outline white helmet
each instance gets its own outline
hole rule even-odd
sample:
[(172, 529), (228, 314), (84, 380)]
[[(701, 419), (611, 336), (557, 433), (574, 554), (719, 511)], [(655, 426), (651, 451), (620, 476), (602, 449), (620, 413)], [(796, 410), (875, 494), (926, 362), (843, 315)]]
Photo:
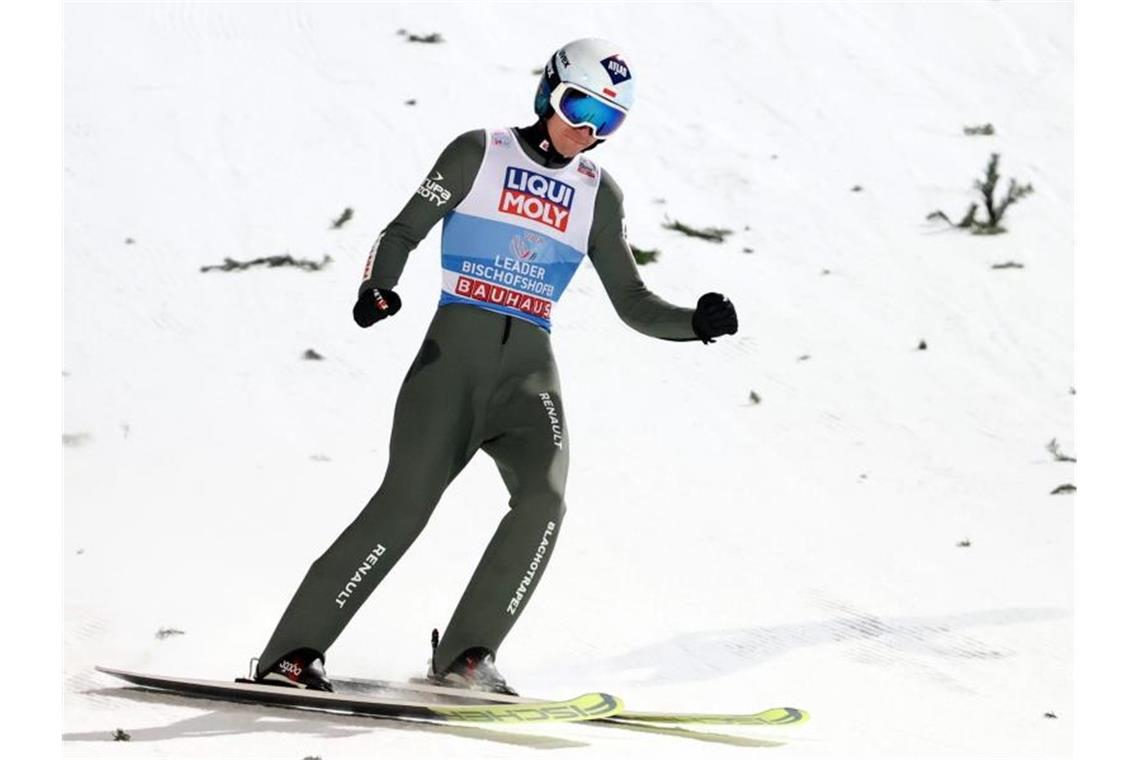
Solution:
[(615, 44), (601, 39), (588, 38), (574, 41), (557, 50), (547, 63), (535, 95), (534, 110), (539, 117), (544, 118), (556, 113), (573, 126), (590, 126), (598, 139), (604, 139), (613, 133), (624, 120), (634, 101), (634, 81), (632, 72)]

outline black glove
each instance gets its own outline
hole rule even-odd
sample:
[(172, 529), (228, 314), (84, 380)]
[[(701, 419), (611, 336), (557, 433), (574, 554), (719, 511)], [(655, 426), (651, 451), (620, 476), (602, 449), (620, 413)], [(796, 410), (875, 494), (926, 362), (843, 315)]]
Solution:
[(401, 300), (397, 293), (391, 290), (379, 288), (367, 288), (361, 291), (353, 310), (353, 318), (360, 327), (366, 328), (377, 322), (398, 312), (401, 307)]
[(711, 292), (702, 295), (698, 301), (697, 306), (692, 318), (692, 327), (697, 336), (706, 344), (714, 342), (713, 338), (727, 334), (736, 334), (738, 327), (737, 317), (733, 303), (721, 294)]

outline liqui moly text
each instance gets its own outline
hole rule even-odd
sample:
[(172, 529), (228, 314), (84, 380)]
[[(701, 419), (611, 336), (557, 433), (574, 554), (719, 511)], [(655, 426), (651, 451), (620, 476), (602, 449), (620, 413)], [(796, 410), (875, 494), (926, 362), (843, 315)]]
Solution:
[(572, 186), (532, 171), (515, 167), (507, 167), (498, 211), (530, 219), (563, 232), (567, 229), (574, 193)]

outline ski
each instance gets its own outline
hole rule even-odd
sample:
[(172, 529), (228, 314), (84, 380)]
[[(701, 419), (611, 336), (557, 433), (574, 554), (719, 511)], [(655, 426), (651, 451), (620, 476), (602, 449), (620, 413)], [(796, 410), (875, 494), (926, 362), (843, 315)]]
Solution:
[(673, 724), (744, 725), (778, 726), (789, 725), (805, 722), (809, 717), (806, 711), (796, 708), (781, 707), (766, 709), (756, 713), (742, 714), (695, 713), (631, 711), (623, 710), (609, 717), (614, 720)]
[(131, 672), (96, 666), (98, 671), (135, 685), (186, 696), (376, 717), (409, 718), (436, 721), (505, 724), (524, 724), (544, 722), (570, 722), (604, 718), (622, 710), (622, 701), (610, 695), (596, 692), (563, 701), (520, 701), (508, 703), (454, 704), (435, 703), (381, 698), (364, 694), (342, 694), (267, 685), (249, 682), (229, 682), (175, 678)]
[[(789, 707), (770, 708), (754, 713), (735, 714), (644, 711), (629, 710), (623, 707), (611, 715), (597, 716), (611, 722), (640, 722), (676, 724), (785, 726), (805, 722), (810, 717), (805, 710)], [(485, 692), (439, 685), (423, 679), (414, 679), (404, 682), (357, 678), (332, 678), (334, 688), (339, 691), (363, 693), (373, 691), (421, 693), (475, 702), (479, 701), (503, 704), (543, 704), (544, 700)]]

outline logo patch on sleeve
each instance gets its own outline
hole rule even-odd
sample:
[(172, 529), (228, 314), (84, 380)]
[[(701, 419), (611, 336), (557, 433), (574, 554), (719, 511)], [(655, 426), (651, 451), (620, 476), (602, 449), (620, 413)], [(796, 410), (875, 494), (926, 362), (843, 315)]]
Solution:
[(432, 175), (425, 178), (417, 190), (418, 195), (433, 202), (438, 206), (444, 205), (451, 197), (451, 192), (440, 183), (444, 176), (438, 171), (433, 171)]

